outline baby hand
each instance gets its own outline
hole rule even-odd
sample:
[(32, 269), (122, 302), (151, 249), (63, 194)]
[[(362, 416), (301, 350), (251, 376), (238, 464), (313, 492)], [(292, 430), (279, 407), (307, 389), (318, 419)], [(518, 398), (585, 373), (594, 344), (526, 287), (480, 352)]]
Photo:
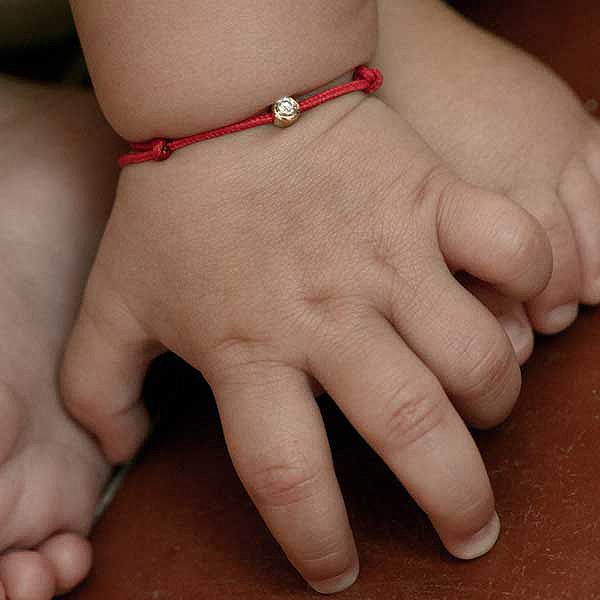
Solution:
[(428, 515), (448, 550), (460, 558), (472, 558), (489, 550), (500, 532), (492, 492), (480, 455), (464, 423), (487, 428), (507, 416), (520, 389), (520, 371), (508, 338), (495, 318), (453, 278), (453, 272), (463, 270), (521, 301), (540, 293), (550, 276), (552, 258), (547, 238), (535, 220), (508, 199), (469, 186), (455, 177), (400, 118), (377, 99), (352, 95), (315, 109), (286, 131), (265, 127), (187, 147), (163, 162), (126, 167), (121, 177), (115, 207), (106, 231), (66, 355), (62, 380), (65, 402), (74, 415), (98, 437), (111, 461), (128, 460), (146, 433), (146, 419), (140, 401), (140, 388), (148, 363), (164, 349), (175, 352), (204, 374), (215, 395), (231, 457), (246, 489), (292, 563), (315, 589), (329, 593), (349, 586), (358, 574), (357, 554), (311, 383), (318, 381)]

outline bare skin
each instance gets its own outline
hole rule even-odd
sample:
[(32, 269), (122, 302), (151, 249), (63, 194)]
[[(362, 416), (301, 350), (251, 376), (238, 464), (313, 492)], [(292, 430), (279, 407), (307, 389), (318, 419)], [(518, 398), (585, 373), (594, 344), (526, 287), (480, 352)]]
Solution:
[(484, 427), (500, 422), (511, 409), (520, 389), (520, 370), (509, 340), (496, 319), (452, 277), (447, 265), (470, 272), (518, 301), (535, 295), (544, 288), (552, 265), (547, 240), (537, 222), (510, 200), (473, 188), (457, 179), (398, 116), (377, 99), (354, 94), (302, 116), (302, 124), (283, 132), (271, 126), (180, 149), (168, 161), (127, 167), (121, 175), (116, 202), (103, 239), (65, 359), (62, 386), (66, 406), (98, 437), (111, 461), (129, 459), (147, 432), (139, 397), (140, 386), (149, 362), (164, 349), (172, 350), (204, 374), (214, 391), (232, 460), (251, 497), (293, 564), (315, 589), (329, 593), (349, 586), (358, 575), (358, 558), (311, 385), (311, 377), (322, 385), (428, 514), (450, 553), (469, 559), (488, 551), (500, 530), (484, 465), (459, 413), (469, 422)]
[[(221, 158), (191, 148), (169, 161), (175, 166), (123, 177), (119, 204), (93, 276), (65, 369), (65, 389), (70, 407), (102, 440), (107, 454), (117, 462), (131, 455), (146, 432), (146, 419), (137, 400), (141, 378), (149, 359), (166, 348), (174, 349), (207, 375), (216, 393), (231, 453), (246, 487), (293, 563), (315, 588), (328, 593), (348, 586), (357, 576), (358, 563), (319, 418), (310, 399), (318, 378), (430, 515), (448, 549), (464, 559), (479, 555), (492, 545), (499, 531), (490, 489), (479, 457), (447, 397), (469, 423), (485, 427), (504, 418), (519, 390), (515, 357), (502, 330), (486, 311), (436, 267), (435, 258), (452, 269), (463, 268), (490, 284), (469, 282), (470, 289), (502, 318), (507, 315), (525, 321), (518, 301), (541, 292), (548, 263), (542, 234), (530, 220), (500, 197), (463, 185), (423, 144), (403, 120), (394, 121), (383, 105), (346, 100), (336, 109), (311, 118), (307, 136), (280, 146), (267, 136), (269, 149), (248, 162), (233, 142), (220, 142)], [(23, 529), (0, 560), (0, 578), (10, 598), (43, 600), (78, 583), (89, 566), (89, 548), (81, 536), (89, 527), (91, 510), (107, 468), (91, 441), (50, 402), (47, 410), (28, 409), (27, 425), (13, 428), (26, 441), (31, 430), (48, 439), (41, 453), (24, 443), (36, 469), (52, 454), (47, 448), (71, 436), (78, 453), (90, 453), (90, 464), (74, 467), (84, 493), (73, 497), (85, 507), (67, 507), (67, 526), (51, 524), (41, 532), (17, 518), (13, 525)], [(186, 107), (191, 88), (172, 84), (169, 52), (167, 35), (158, 45), (167, 81), (130, 80), (131, 67), (124, 64), (118, 86), (106, 72), (104, 109), (117, 128), (129, 139), (189, 133), (247, 115), (248, 97), (236, 97), (237, 104), (215, 103), (214, 113)], [(379, 139), (360, 137), (369, 158), (352, 155), (326, 174), (310, 161), (316, 140), (331, 149), (348, 148), (341, 142), (360, 130), (366, 116), (385, 131)], [(92, 210), (87, 242), (65, 262), (52, 265), (79, 290), (105, 215)], [(328, 72), (298, 73), (298, 81), (271, 76), (263, 98), (249, 85), (257, 109), (276, 96), (324, 83), (340, 72), (335, 61)], [(461, 243), (480, 244), (484, 255), (499, 223), (517, 232), (508, 245), (501, 238), (492, 250), (495, 260), (519, 272), (517, 277), (463, 253)], [(280, 153), (293, 151), (313, 167), (314, 182), (305, 183), (283, 163), (278, 177), (264, 166)], [(406, 315), (418, 305), (441, 318), (436, 331), (446, 338), (447, 356), (435, 349), (428, 326), (415, 326)], [(19, 383), (8, 377), (3, 390), (8, 413), (27, 409), (27, 402), (14, 402)], [(166, 199), (176, 188), (174, 208), (149, 214), (146, 200), (155, 193)], [(299, 234), (295, 247), (277, 245), (265, 250), (264, 240), (282, 239), (282, 230)], [(443, 291), (461, 298), (455, 313), (431, 300)], [(139, 93), (151, 88), (160, 92), (138, 122), (140, 102)], [(250, 198), (266, 211), (256, 223), (240, 206)], [(368, 45), (357, 44), (346, 52), (352, 66), (369, 54)], [(361, 182), (368, 180), (378, 189), (395, 180), (394, 192), (372, 191), (366, 204)], [(427, 491), (444, 483), (445, 476), (457, 487), (441, 500)], [(282, 216), (272, 202), (284, 197), (300, 210)], [(416, 264), (432, 277), (424, 295), (414, 275)], [(23, 306), (6, 301), (9, 332)], [(365, 397), (382, 410), (376, 421), (360, 406)], [(24, 456), (10, 447), (3, 468), (7, 471)], [(28, 284), (20, 269), (13, 268), (14, 290)], [(73, 483), (58, 469), (52, 478), (67, 490)], [(405, 236), (416, 241), (425, 230), (431, 238), (407, 250)], [(460, 324), (483, 328), (477, 339), (460, 330)], [(379, 166), (397, 152), (397, 173)], [(164, 231), (167, 224), (185, 237), (175, 244)], [(398, 286), (398, 279), (416, 291), (412, 303)], [(307, 198), (328, 197), (339, 213)], [(438, 220), (440, 247), (433, 243), (431, 219)], [(209, 268), (224, 260), (234, 275)], [(414, 190), (422, 190), (423, 209), (415, 209)], [(446, 214), (449, 205), (462, 204), (465, 214)], [(197, 254), (206, 257), (209, 275), (195, 263)], [(203, 222), (216, 209), (225, 220), (212, 219), (208, 230)], [(51, 284), (34, 277), (44, 294), (51, 294)], [(292, 268), (287, 272), (275, 268), (283, 256)], [(232, 302), (225, 290), (249, 304), (245, 308)], [(21, 496), (48, 498), (44, 488)], [(60, 451), (55, 458), (57, 465), (71, 459)], [(58, 426), (48, 428), (48, 414), (55, 414)], [(28, 256), (26, 247), (14, 248), (14, 256)], [(208, 245), (193, 245), (201, 231)], [(161, 240), (146, 257), (148, 241)], [(59, 317), (55, 339), (65, 334)], [(161, 298), (152, 293), (166, 284), (167, 290)], [(385, 227), (396, 222), (403, 236)], [(239, 73), (229, 82), (239, 91)], [(250, 145), (262, 134), (248, 132)], [(223, 189), (232, 199), (222, 207)], [(202, 171), (212, 158), (215, 171)], [(135, 100), (129, 107), (119, 104), (123, 98)], [(68, 316), (63, 299), (57, 312)], [(473, 230), (460, 229), (470, 217)], [(519, 254), (539, 263), (532, 268)], [(75, 534), (53, 535), (66, 527)], [(298, 184), (294, 196), (286, 181)], [(463, 177), (479, 182), (468, 169)], [(102, 407), (89, 402), (104, 396)], [(9, 551), (14, 547), (34, 548), (29, 551)], [(429, 455), (439, 447), (443, 458)], [(20, 395), (33, 398), (31, 387)], [(39, 384), (51, 388), (49, 376)], [(216, 185), (204, 185), (216, 174)], [(80, 10), (80, 24), (89, 13)], [(323, 274), (310, 269), (318, 263)], [(414, 473), (403, 462), (414, 463)]]
[(91, 565), (91, 549), (84, 536), (88, 532), (97, 499), (108, 473), (107, 465), (94, 443), (65, 414), (57, 399), (56, 372), (65, 339), (74, 317), (93, 254), (111, 204), (115, 183), (114, 157), (119, 146), (99, 114), (91, 96), (76, 92), (59, 91), (3, 79), (0, 86), (0, 131), (4, 142), (2, 158), (5, 167), (0, 205), (0, 247), (3, 258), (0, 321), (3, 336), (13, 342), (4, 346), (0, 368), (0, 405), (3, 431), (0, 464), (0, 489), (4, 502), (0, 510), (0, 520), (4, 533), (0, 541), (0, 600), (48, 600), (56, 593), (66, 592), (81, 581)]
[(0, 162), (3, 166), (0, 184), (0, 270), (3, 284), (0, 288), (0, 329), (4, 341), (0, 355), (0, 420), (2, 431), (0, 447), (0, 596), (1, 600), (48, 600), (58, 593), (66, 592), (83, 580), (91, 565), (91, 549), (84, 537), (89, 531), (99, 495), (109, 475), (109, 466), (94, 441), (66, 413), (58, 397), (57, 372), (67, 336), (76, 314), (85, 280), (112, 201), (116, 177), (114, 162), (117, 146), (116, 138), (105, 124), (91, 95), (78, 92), (58, 91), (5, 79), (0, 81)]
[[(480, 456), (462, 420), (482, 428), (496, 424), (508, 415), (520, 389), (519, 363), (498, 320), (456, 282), (451, 271), (463, 269), (518, 302), (533, 297), (544, 289), (551, 271), (551, 254), (546, 235), (535, 220), (512, 201), (465, 184), (450, 171), (402, 119), (379, 100), (355, 94), (308, 113), (290, 131), (262, 128), (184, 148), (164, 162), (128, 167), (121, 176), (115, 204), (68, 348), (62, 373), (62, 393), (68, 409), (99, 438), (110, 461), (128, 460), (147, 433), (147, 418), (138, 397), (148, 363), (159, 353), (171, 349), (204, 374), (214, 391), (231, 455), (241, 480), (288, 557), (314, 589), (328, 594), (350, 586), (358, 575), (358, 558), (313, 392), (316, 381), (334, 398), (361, 434), (383, 458), (430, 517), (448, 551), (464, 559), (481, 555), (494, 544), (500, 530), (492, 493)], [(149, 3), (71, 1), (95, 87), (105, 114), (118, 133), (131, 140), (186, 135), (251, 115), (283, 94), (296, 94), (334, 80), (374, 54), (376, 38), (376, 4), (371, 0), (316, 1), (265, 0), (260, 3), (163, 0)]]
[(70, 0), (96, 93), (105, 115), (117, 133), (128, 141), (141, 141), (160, 136), (181, 137), (237, 121), (261, 111), (279, 97), (314, 90), (369, 60), (375, 52), (377, 21), (376, 0), (337, 0), (333, 2), (318, 0), (261, 0), (257, 2), (242, 0), (147, 0), (143, 2), (132, 0)]
[(553, 248), (554, 272), (547, 290), (526, 304), (527, 314), (519, 306), (486, 291), (488, 306), (497, 305), (504, 319), (513, 321), (514, 347), (524, 349), (524, 358), (532, 346), (532, 328), (543, 333), (555, 333), (570, 325), (576, 316), (579, 303), (596, 304), (600, 302), (600, 129), (573, 94), (557, 77), (531, 57), (468, 23), (439, 0), (379, 0), (380, 32), (376, 62), (386, 73), (386, 83), (379, 96), (411, 123), (435, 151), (467, 181), (505, 194), (530, 212), (546, 229)]

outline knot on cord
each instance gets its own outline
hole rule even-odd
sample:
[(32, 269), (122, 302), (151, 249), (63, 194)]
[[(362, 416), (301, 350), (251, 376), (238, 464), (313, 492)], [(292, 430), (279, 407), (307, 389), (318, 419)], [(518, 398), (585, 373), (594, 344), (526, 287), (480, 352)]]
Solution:
[(166, 160), (172, 154), (172, 150), (167, 146), (167, 140), (163, 139), (157, 139), (152, 141), (152, 146), (151, 151), (153, 160), (158, 161)]
[(360, 79), (364, 80), (368, 83), (368, 87), (362, 91), (367, 94), (371, 94), (377, 91), (383, 85), (383, 77), (381, 72), (375, 68), (370, 68), (363, 65), (356, 68), (354, 72), (354, 79)]

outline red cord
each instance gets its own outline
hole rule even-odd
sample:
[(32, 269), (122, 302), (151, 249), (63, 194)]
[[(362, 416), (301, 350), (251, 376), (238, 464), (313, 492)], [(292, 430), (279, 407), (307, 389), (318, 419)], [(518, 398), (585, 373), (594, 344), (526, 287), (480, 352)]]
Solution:
[[(269, 112), (239, 122), (206, 132), (182, 138), (170, 140), (163, 138), (158, 138), (144, 142), (130, 144), (130, 151), (118, 159), (119, 167), (150, 161), (160, 161), (165, 160), (175, 151), (182, 147), (259, 126), (273, 124), (274, 116)], [(360, 66), (355, 69), (352, 82), (335, 87), (299, 102), (300, 112), (304, 112), (343, 95), (362, 90), (365, 94), (372, 94), (380, 88), (383, 82), (382, 73), (377, 69), (372, 69), (365, 66)]]

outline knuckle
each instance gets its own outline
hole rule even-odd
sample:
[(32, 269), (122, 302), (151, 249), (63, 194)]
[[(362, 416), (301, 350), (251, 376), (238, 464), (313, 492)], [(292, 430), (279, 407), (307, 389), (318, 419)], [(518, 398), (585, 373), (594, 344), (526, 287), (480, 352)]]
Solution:
[(316, 495), (321, 477), (321, 471), (317, 468), (311, 468), (301, 461), (285, 461), (266, 465), (252, 473), (247, 479), (247, 487), (249, 493), (257, 505), (273, 508), (288, 507), (308, 500)]
[(548, 249), (543, 231), (533, 219), (521, 219), (511, 227), (510, 231), (504, 230), (505, 238), (503, 242), (505, 254), (505, 258), (512, 268), (516, 268), (520, 271), (529, 271), (530, 265), (538, 263), (536, 259)]
[(264, 379), (272, 368), (276, 366), (276, 361), (270, 360), (260, 342), (247, 336), (238, 335), (227, 337), (210, 346), (208, 350), (198, 351), (194, 354), (204, 355), (206, 366), (213, 384), (226, 382), (242, 384), (259, 379)]
[(500, 335), (495, 335), (485, 339), (481, 336), (471, 338), (462, 354), (458, 370), (458, 380), (463, 382), (463, 395), (480, 399), (496, 395), (503, 390), (511, 372), (515, 358), (509, 343)]
[(319, 540), (319, 544), (311, 544), (311, 548), (300, 552), (298, 556), (298, 562), (301, 570), (305, 578), (309, 580), (313, 585), (329, 581), (333, 579), (347, 574), (352, 567), (353, 562), (353, 558), (352, 554), (344, 544), (337, 540)]
[(326, 316), (320, 315), (314, 318), (313, 325), (304, 338), (309, 342), (305, 351), (306, 361), (306, 370), (311, 373), (320, 370), (314, 362), (314, 357), (332, 354), (342, 357), (354, 352), (357, 344), (362, 344), (372, 339), (372, 335), (374, 319), (378, 317), (372, 306), (367, 302), (361, 299), (340, 306), (339, 310)]
[(499, 220), (504, 225), (495, 227), (492, 247), (497, 247), (501, 257), (497, 262), (499, 273), (499, 281), (506, 285), (510, 285), (521, 301), (539, 294), (546, 286), (552, 274), (553, 266), (553, 246), (546, 230), (537, 219), (523, 211), (518, 214), (511, 210), (500, 215)]
[(308, 334), (313, 335), (334, 334), (340, 322), (344, 322), (359, 323), (370, 314), (371, 308), (362, 296), (358, 295), (340, 294), (331, 294), (326, 296), (312, 297), (304, 300), (308, 308), (306, 312), (311, 315), (310, 322), (308, 329)]
[(415, 208), (430, 206), (440, 207), (446, 205), (451, 206), (453, 202), (444, 202), (455, 196), (455, 180), (443, 165), (435, 165), (427, 171), (416, 186), (413, 194), (414, 204)]
[(443, 525), (444, 529), (460, 533), (461, 537), (469, 537), (479, 531), (487, 524), (494, 513), (495, 504), (493, 493), (486, 477), (478, 483), (462, 487), (460, 495), (453, 504), (429, 515), (433, 521)]
[(435, 390), (434, 386), (411, 382), (403, 384), (393, 392), (385, 403), (383, 444), (387, 448), (392, 448), (397, 451), (402, 449), (425, 437), (445, 420), (447, 416), (447, 407), (440, 392)]
[(488, 522), (494, 511), (494, 498), (492, 490), (487, 480), (479, 485), (475, 485), (469, 489), (465, 489), (463, 499), (454, 508), (452, 515), (448, 515), (449, 518), (454, 518), (459, 523), (463, 525), (467, 524), (468, 528), (474, 533), (478, 531)]

